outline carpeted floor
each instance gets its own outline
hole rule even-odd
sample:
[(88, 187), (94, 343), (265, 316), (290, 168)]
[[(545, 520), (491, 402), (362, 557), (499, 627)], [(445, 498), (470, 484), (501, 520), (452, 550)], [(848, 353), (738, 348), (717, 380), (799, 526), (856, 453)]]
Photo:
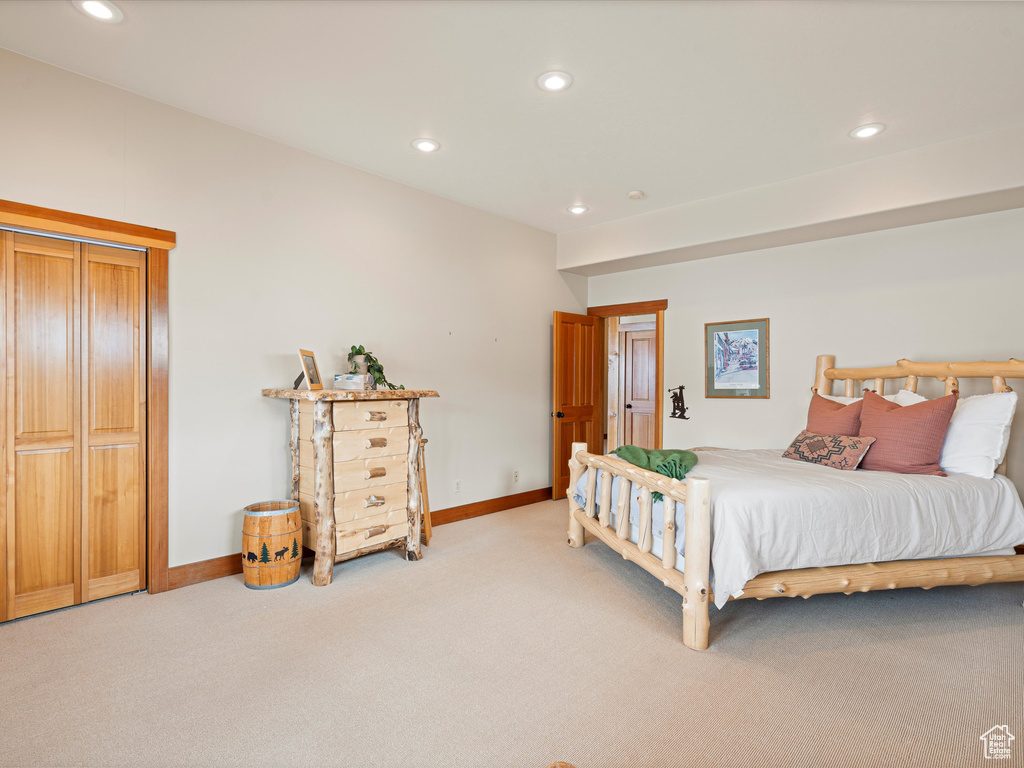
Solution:
[(548, 502), (440, 527), (420, 563), (408, 563), (391, 551), (336, 565), (331, 587), (313, 588), (306, 565), (299, 583), (281, 590), (247, 591), (238, 576), (158, 595), (127, 596), (0, 625), (0, 765), (177, 766), (544, 766), (561, 759), (580, 767), (713, 765), (756, 766), (987, 766), (980, 735), (1003, 723), (1018, 737), (1010, 766), (1024, 763), (1024, 585), (1004, 585), (738, 602), (712, 613), (711, 648), (702, 654), (682, 646), (679, 597), (597, 542), (575, 551), (566, 547), (566, 502)]

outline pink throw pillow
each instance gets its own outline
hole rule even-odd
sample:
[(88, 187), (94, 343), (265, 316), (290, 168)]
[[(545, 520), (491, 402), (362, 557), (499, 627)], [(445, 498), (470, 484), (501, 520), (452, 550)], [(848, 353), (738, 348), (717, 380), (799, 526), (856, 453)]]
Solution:
[(815, 393), (812, 396), (808, 412), (808, 417), (806, 431), (821, 435), (833, 435), (857, 437), (860, 433), (861, 413), (864, 400), (859, 400), (850, 404), (844, 405), (827, 399)]
[(812, 433), (805, 430), (801, 432), (783, 454), (783, 458), (790, 458), (816, 464), (820, 464), (842, 470), (855, 470), (875, 440), (870, 437), (855, 437), (839, 435), (824, 435)]
[(888, 401), (872, 392), (866, 391), (861, 418), (860, 437), (875, 437), (875, 443), (860, 465), (862, 469), (910, 474), (925, 474), (945, 476), (939, 464), (943, 444), (957, 400), (956, 394), (903, 407)]

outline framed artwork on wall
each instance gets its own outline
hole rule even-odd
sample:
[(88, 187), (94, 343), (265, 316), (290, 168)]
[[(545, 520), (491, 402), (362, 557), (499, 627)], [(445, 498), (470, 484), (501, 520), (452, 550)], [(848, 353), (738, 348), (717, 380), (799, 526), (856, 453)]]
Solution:
[(706, 394), (707, 398), (758, 398), (765, 399), (769, 397), (769, 318), (705, 324)]
[(299, 353), (306, 379), (310, 390), (323, 390), (322, 380), (319, 372), (314, 353), (308, 350), (300, 349)]

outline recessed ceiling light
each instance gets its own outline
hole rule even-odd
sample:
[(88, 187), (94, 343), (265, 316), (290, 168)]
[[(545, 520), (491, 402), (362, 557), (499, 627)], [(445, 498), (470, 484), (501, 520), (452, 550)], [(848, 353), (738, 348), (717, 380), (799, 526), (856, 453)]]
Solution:
[(634, 190), (627, 193), (627, 198), (633, 200), (643, 200), (646, 196), (644, 192), (640, 190)]
[(588, 206), (580, 204), (576, 204), (571, 206), (567, 209), (571, 214), (579, 215), (585, 213), (589, 210)]
[(431, 153), (440, 149), (440, 143), (434, 139), (426, 138), (420, 138), (413, 140), (412, 145), (415, 149), (425, 153)]
[(562, 71), (550, 71), (543, 74), (539, 77), (537, 82), (539, 87), (543, 90), (550, 92), (558, 92), (563, 91), (570, 87), (573, 81), (571, 75)]
[(124, 17), (122, 11), (109, 0), (72, 0), (75, 7), (93, 19), (107, 23), (118, 23), (122, 21)]
[(873, 123), (860, 126), (852, 130), (849, 135), (853, 138), (857, 138), (860, 139), (872, 137), (882, 132), (885, 128), (884, 124), (877, 123)]

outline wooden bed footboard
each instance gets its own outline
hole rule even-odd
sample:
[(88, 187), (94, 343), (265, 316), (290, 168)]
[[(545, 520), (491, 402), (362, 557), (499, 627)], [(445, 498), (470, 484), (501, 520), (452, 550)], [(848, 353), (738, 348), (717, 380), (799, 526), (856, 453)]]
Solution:
[[(686, 646), (698, 650), (708, 648), (710, 587), (710, 480), (691, 476), (684, 482), (639, 468), (619, 459), (587, 453), (587, 443), (573, 443), (569, 462), (570, 482), (567, 492), (570, 510), (568, 538), (570, 547), (582, 547), (585, 543), (585, 532), (591, 533), (628, 560), (635, 562), (683, 597), (683, 641)], [(663, 554), (660, 560), (651, 553), (653, 542), (653, 492), (664, 494)], [(684, 549), (685, 573), (676, 570), (675, 510), (678, 503), (685, 504)], [(630, 499), (634, 485), (640, 489), (639, 544), (628, 541)], [(581, 508), (573, 496), (575, 487), (586, 468), (596, 470), (588, 474), (586, 508)], [(612, 529), (610, 517), (613, 475), (620, 478), (617, 506), (617, 527)], [(605, 470), (601, 481), (599, 512), (595, 512), (597, 493), (597, 471)]]
[[(710, 625), (709, 605), (714, 599), (710, 583), (710, 479), (689, 476), (684, 483), (634, 466), (616, 458), (589, 454), (585, 443), (573, 443), (569, 467), (569, 546), (584, 547), (586, 533), (590, 533), (627, 559), (637, 564), (683, 597), (683, 641), (687, 647), (698, 650), (707, 649)], [(762, 573), (747, 582), (740, 598), (809, 597), (816, 594), (861, 592), (912, 587), (927, 589), (940, 586), (1024, 581), (1024, 553), (1019, 554), (912, 560), (807, 568)], [(662, 558), (653, 555), (653, 492), (664, 494)], [(685, 504), (684, 573), (676, 570), (676, 539), (675, 510), (678, 503)], [(640, 511), (638, 544), (629, 541), (629, 499), (638, 486)], [(576, 485), (585, 469), (604, 470), (598, 491), (596, 470), (588, 475), (585, 509), (580, 507), (573, 496)], [(616, 525), (613, 529), (610, 517), (613, 475), (620, 478)]]
[[(709, 617), (708, 608), (713, 599), (710, 583), (710, 480), (691, 476), (684, 483), (637, 467), (615, 458), (587, 453), (585, 443), (573, 443), (569, 463), (569, 545), (582, 548), (587, 531), (630, 560), (635, 562), (683, 597), (684, 644), (700, 650), (708, 648)], [(1017, 554), (884, 562), (799, 569), (762, 573), (745, 583), (742, 598), (798, 597), (841, 592), (846, 594), (875, 590), (1024, 581), (1024, 551), (1017, 546)], [(845, 394), (852, 397), (868, 382), (880, 396), (890, 380), (904, 380), (903, 387), (916, 392), (919, 377), (933, 377), (944, 383), (946, 395), (959, 392), (960, 378), (991, 378), (993, 393), (1010, 391), (1006, 378), (1024, 378), (1024, 360), (928, 363), (900, 360), (892, 367), (835, 369), (835, 356), (818, 356), (813, 392), (831, 394), (833, 381), (845, 380)], [(664, 532), (662, 560), (651, 554), (653, 541), (652, 516), (654, 491), (664, 495)], [(685, 505), (684, 574), (676, 570), (675, 507), (680, 503)], [(601, 482), (599, 512), (596, 516), (597, 472), (589, 473), (585, 510), (573, 498), (574, 489), (586, 468), (605, 470)], [(635, 486), (640, 488), (639, 544), (629, 542), (629, 500)], [(620, 477), (616, 529), (611, 529), (612, 476)], [(1005, 474), (1005, 461), (995, 472)]]

